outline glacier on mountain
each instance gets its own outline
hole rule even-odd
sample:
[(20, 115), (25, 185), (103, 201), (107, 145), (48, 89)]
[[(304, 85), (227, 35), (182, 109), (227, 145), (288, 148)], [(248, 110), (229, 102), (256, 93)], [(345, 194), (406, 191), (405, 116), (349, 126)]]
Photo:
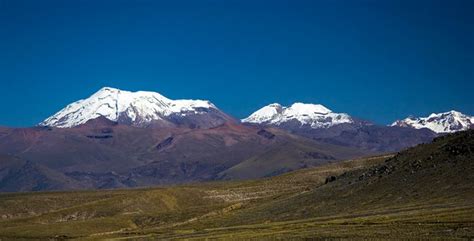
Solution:
[(336, 113), (322, 105), (318, 104), (309, 104), (297, 102), (288, 107), (283, 106), (277, 103), (268, 105), (258, 110), (246, 118), (241, 120), (241, 121), (245, 123), (269, 125), (276, 125), (276, 126), (293, 121), (297, 121), (302, 126), (308, 126), (312, 128), (327, 128), (338, 124), (347, 123), (354, 123), (354, 120), (348, 114), (342, 113)]
[(392, 123), (391, 126), (409, 127), (417, 129), (427, 128), (437, 133), (452, 133), (458, 131), (466, 130), (474, 127), (474, 117), (466, 115), (460, 112), (452, 110), (452, 111), (441, 113), (433, 113), (427, 117), (409, 117), (402, 120), (398, 120)]
[(171, 100), (156, 92), (144, 91), (131, 92), (109, 87), (104, 87), (86, 99), (80, 100), (68, 105), (57, 113), (40, 123), (43, 126), (51, 126), (63, 128), (77, 126), (85, 123), (88, 121), (102, 116), (110, 120), (118, 122), (120, 119), (124, 119), (136, 126), (142, 126), (154, 121), (159, 121), (173, 115), (185, 116), (191, 114), (197, 115), (202, 114), (206, 114), (210, 109), (218, 111), (217, 107), (208, 101), (202, 100)]

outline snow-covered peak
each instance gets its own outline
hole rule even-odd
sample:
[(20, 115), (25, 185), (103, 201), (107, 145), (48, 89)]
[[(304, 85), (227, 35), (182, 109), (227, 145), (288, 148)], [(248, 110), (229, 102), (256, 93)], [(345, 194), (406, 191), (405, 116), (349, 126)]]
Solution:
[(326, 128), (335, 125), (345, 123), (354, 123), (353, 119), (348, 115), (344, 113), (334, 113), (329, 109), (322, 105), (316, 104), (306, 104), (297, 102), (288, 107), (283, 106), (277, 103), (268, 105), (258, 110), (246, 118), (241, 121), (245, 123), (272, 125), (279, 125), (290, 122), (295, 121), (299, 122), (301, 126), (309, 126), (312, 128)]
[(450, 133), (458, 131), (466, 130), (474, 127), (474, 117), (466, 115), (460, 112), (452, 110), (452, 111), (441, 113), (433, 113), (426, 117), (409, 117), (402, 120), (398, 120), (391, 124), (391, 126), (411, 127), (416, 129), (427, 128), (437, 133)]
[(268, 105), (261, 108), (245, 119), (242, 120), (242, 122), (255, 123), (263, 123), (268, 122), (280, 115), (282, 112), (284, 107), (277, 103), (273, 103), (273, 104)]
[(176, 115), (185, 116), (191, 114), (202, 114), (207, 113), (209, 109), (218, 110), (213, 104), (208, 101), (202, 100), (171, 100), (156, 92), (144, 91), (131, 92), (109, 87), (104, 87), (86, 99), (80, 100), (70, 104), (54, 115), (48, 118), (39, 125), (62, 127), (71, 127), (86, 123), (89, 120), (102, 116), (110, 120), (120, 122), (126, 122), (136, 126), (142, 126), (155, 121), (165, 120), (167, 116)]
[(300, 116), (304, 115), (325, 114), (331, 113), (332, 111), (324, 106), (319, 104), (307, 104), (298, 102), (293, 104), (288, 108), (286, 110), (287, 114), (290, 115), (296, 115)]

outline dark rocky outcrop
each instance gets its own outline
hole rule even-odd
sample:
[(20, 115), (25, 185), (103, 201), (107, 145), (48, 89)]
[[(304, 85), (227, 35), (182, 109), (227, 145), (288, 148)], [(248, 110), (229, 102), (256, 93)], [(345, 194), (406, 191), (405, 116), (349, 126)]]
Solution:
[(329, 155), (323, 154), (325, 153), (313, 152), (307, 152), (305, 153), (304, 154), (304, 158), (320, 159), (327, 160), (335, 160), (335, 158)]
[(275, 135), (272, 133), (266, 130), (262, 129), (258, 131), (257, 134), (261, 136), (262, 136), (267, 139), (271, 139), (275, 138)]
[(167, 147), (171, 145), (173, 141), (174, 138), (173, 137), (169, 137), (167, 138), (158, 144), (156, 145), (156, 149), (158, 150), (162, 150), (162, 149)]
[(336, 176), (330, 176), (325, 179), (325, 184), (335, 181), (337, 178)]
[(88, 135), (85, 137), (93, 139), (106, 139), (113, 138), (113, 136), (111, 135)]

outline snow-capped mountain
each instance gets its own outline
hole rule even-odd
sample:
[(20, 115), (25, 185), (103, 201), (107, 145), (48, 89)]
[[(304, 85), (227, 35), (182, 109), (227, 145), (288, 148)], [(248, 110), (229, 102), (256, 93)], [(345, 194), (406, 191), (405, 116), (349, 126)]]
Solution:
[(452, 111), (441, 113), (433, 113), (427, 117), (409, 117), (402, 120), (398, 120), (391, 124), (391, 126), (409, 127), (417, 129), (427, 128), (437, 133), (450, 133), (458, 131), (466, 130), (474, 127), (474, 117), (466, 115), (460, 112), (452, 110)]
[(171, 100), (156, 92), (143, 91), (133, 92), (108, 87), (104, 87), (88, 98), (74, 102), (39, 124), (42, 126), (51, 126), (64, 128), (77, 126), (99, 117), (104, 117), (108, 119), (119, 123), (142, 127), (154, 125), (161, 126), (168, 126), (185, 125), (191, 127), (210, 127), (221, 124), (231, 118), (219, 110), (215, 105), (208, 101), (202, 100)]
[(277, 103), (273, 103), (258, 110), (245, 119), (242, 119), (242, 122), (246, 123), (264, 125), (273, 125), (278, 126), (289, 123), (299, 123), (300, 126), (307, 126), (314, 129), (319, 128), (327, 128), (338, 124), (347, 123), (354, 123), (353, 118), (344, 113), (334, 113), (329, 109), (322, 105), (316, 104), (295, 103), (288, 107), (283, 106)]

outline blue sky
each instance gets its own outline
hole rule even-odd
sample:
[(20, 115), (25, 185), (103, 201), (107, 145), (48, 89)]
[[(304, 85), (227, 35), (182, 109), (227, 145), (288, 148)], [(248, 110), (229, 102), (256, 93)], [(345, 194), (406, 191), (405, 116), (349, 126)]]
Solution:
[(0, 125), (13, 126), (27, 126), (34, 125), (71, 102), (88, 96), (104, 85), (129, 90), (147, 90), (156, 91), (170, 98), (194, 98), (209, 99), (227, 113), (240, 118), (267, 104), (275, 102), (287, 105), (297, 101), (322, 104), (335, 111), (342, 112), (383, 124), (411, 115), (422, 115), (454, 109), (474, 115), (474, 1), (399, 1), (328, 0), (324, 1), (239, 1), (227, 0), (177, 1), (113, 0), (43, 1), (0, 0), (0, 105), (1, 109)]

